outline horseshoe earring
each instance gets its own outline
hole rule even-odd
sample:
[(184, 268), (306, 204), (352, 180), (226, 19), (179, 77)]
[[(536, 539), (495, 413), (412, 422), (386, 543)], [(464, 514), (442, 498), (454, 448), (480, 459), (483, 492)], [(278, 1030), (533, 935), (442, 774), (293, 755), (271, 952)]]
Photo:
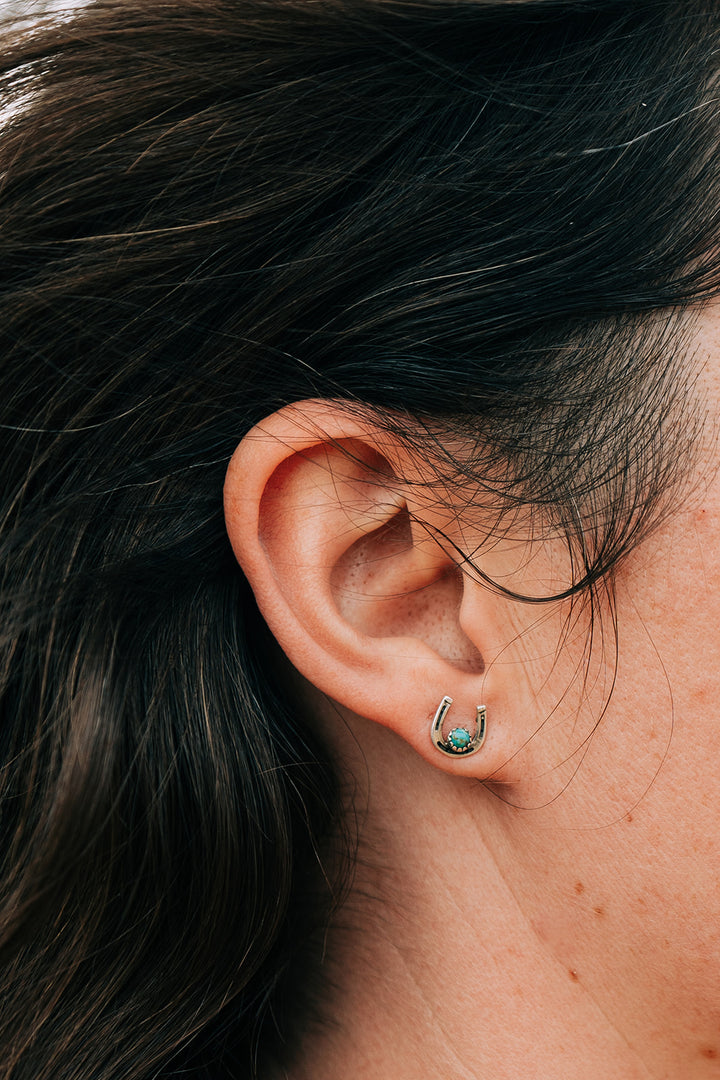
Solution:
[(479, 750), (484, 741), (486, 732), (486, 708), (483, 704), (477, 706), (475, 734), (471, 736), (470, 731), (466, 728), (461, 726), (453, 728), (445, 739), (443, 735), (443, 724), (446, 716), (453, 702), (452, 697), (444, 696), (437, 710), (431, 726), (431, 737), (433, 744), (439, 751), (452, 756), (472, 754)]

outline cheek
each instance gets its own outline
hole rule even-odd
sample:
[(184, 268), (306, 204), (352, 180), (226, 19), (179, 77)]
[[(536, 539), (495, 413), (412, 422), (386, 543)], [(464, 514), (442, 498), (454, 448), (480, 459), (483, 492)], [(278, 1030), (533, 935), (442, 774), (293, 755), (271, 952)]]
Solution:
[[(720, 773), (718, 762), (720, 726), (720, 500), (709, 500), (702, 507), (675, 519), (638, 553), (637, 562), (618, 583), (619, 666), (617, 687), (607, 717), (609, 762), (631, 790), (642, 774), (642, 798), (633, 813), (629, 836), (635, 851), (638, 889), (645, 880), (649, 897), (659, 896), (678, 920), (677, 932), (685, 937), (685, 946), (690, 949), (711, 931), (714, 942), (719, 946), (720, 900), (717, 868), (720, 864)], [(713, 959), (720, 960), (720, 948)]]
[(627, 573), (623, 574), (620, 582), (621, 612), (621, 633), (633, 642), (645, 637), (651, 644), (675, 688), (714, 677), (720, 645), (720, 485), (714, 482), (702, 507), (679, 515), (638, 551)]

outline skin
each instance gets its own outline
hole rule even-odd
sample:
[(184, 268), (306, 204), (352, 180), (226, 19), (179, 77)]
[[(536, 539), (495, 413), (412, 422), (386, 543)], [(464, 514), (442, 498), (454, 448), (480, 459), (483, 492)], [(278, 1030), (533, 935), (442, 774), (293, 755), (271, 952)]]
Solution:
[[(480, 1078), (566, 1080), (709, 1080), (720, 1077), (720, 787), (717, 777), (720, 623), (720, 486), (716, 432), (720, 423), (720, 311), (717, 305), (702, 313), (697, 330), (698, 394), (708, 416), (690, 496), (620, 568), (615, 588), (620, 647), (616, 684), (608, 702), (613, 656), (611, 634), (596, 644), (582, 680), (588, 616), (562, 602), (545, 608), (511, 602), (457, 571), (450, 546), (440, 547), (428, 534), (438, 524), (465, 551), (477, 549), (484, 532), (465, 502), (440, 510), (405, 451), (329, 402), (277, 413), (244, 439), (230, 467), (226, 491), (228, 532), (269, 625), (302, 680), (302, 695), (347, 769), (362, 826), (354, 888), (327, 941), (325, 1022), (309, 1031), (289, 1080), (423, 1080)], [(481, 569), (533, 592), (561, 582), (567, 573), (560, 544), (550, 539), (532, 549), (518, 536), (485, 551)], [(429, 741), (430, 718), (444, 693), (453, 694), (453, 721), (467, 724), (480, 700), (488, 706), (488, 738), (480, 753), (468, 759), (443, 758)], [(381, 479), (373, 467), (378, 447), (389, 466)], [(336, 439), (352, 440), (353, 462), (337, 449)]]

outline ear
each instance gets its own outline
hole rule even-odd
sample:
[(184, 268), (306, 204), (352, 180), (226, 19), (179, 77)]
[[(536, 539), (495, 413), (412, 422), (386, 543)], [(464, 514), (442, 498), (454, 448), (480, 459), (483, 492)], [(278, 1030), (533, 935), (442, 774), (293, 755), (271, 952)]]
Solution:
[[(488, 671), (484, 647), (496, 652), (491, 592), (466, 578), (457, 567), (457, 556), (438, 541), (443, 508), (433, 510), (426, 486), (413, 482), (413, 463), (400, 442), (335, 401), (306, 401), (279, 410), (252, 429), (240, 443), (229, 465), (224, 491), (228, 535), (268, 626), (294, 667), (313, 685), (348, 710), (394, 730), (430, 763), (453, 773), (486, 778), (497, 774), (512, 754), (512, 745), (493, 713), (501, 671)], [(474, 735), (477, 705), (487, 706), (487, 734), (483, 745), (474, 755), (448, 755), (433, 745), (429, 729), (444, 696), (454, 699), (444, 728), (465, 727)], [(483, 619), (483, 601), (488, 605), (487, 619)]]

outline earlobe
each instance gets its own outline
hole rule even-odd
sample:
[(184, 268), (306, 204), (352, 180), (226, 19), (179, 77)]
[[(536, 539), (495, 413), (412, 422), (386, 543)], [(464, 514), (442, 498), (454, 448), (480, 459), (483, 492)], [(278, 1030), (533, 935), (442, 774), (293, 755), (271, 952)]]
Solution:
[[(507, 750), (484, 717), (478, 710), (485, 688), (485, 671), (478, 641), (470, 641), (461, 626), (460, 611), (466, 581), (421, 515), (399, 447), (388, 437), (335, 402), (303, 402), (275, 413), (249, 432), (235, 451), (224, 486), (228, 535), (268, 626), (292, 664), (316, 688), (352, 712), (395, 730), (429, 762), (449, 771), (487, 777), (499, 767)], [(444, 697), (454, 698), (451, 720), (436, 724), (438, 707)]]

